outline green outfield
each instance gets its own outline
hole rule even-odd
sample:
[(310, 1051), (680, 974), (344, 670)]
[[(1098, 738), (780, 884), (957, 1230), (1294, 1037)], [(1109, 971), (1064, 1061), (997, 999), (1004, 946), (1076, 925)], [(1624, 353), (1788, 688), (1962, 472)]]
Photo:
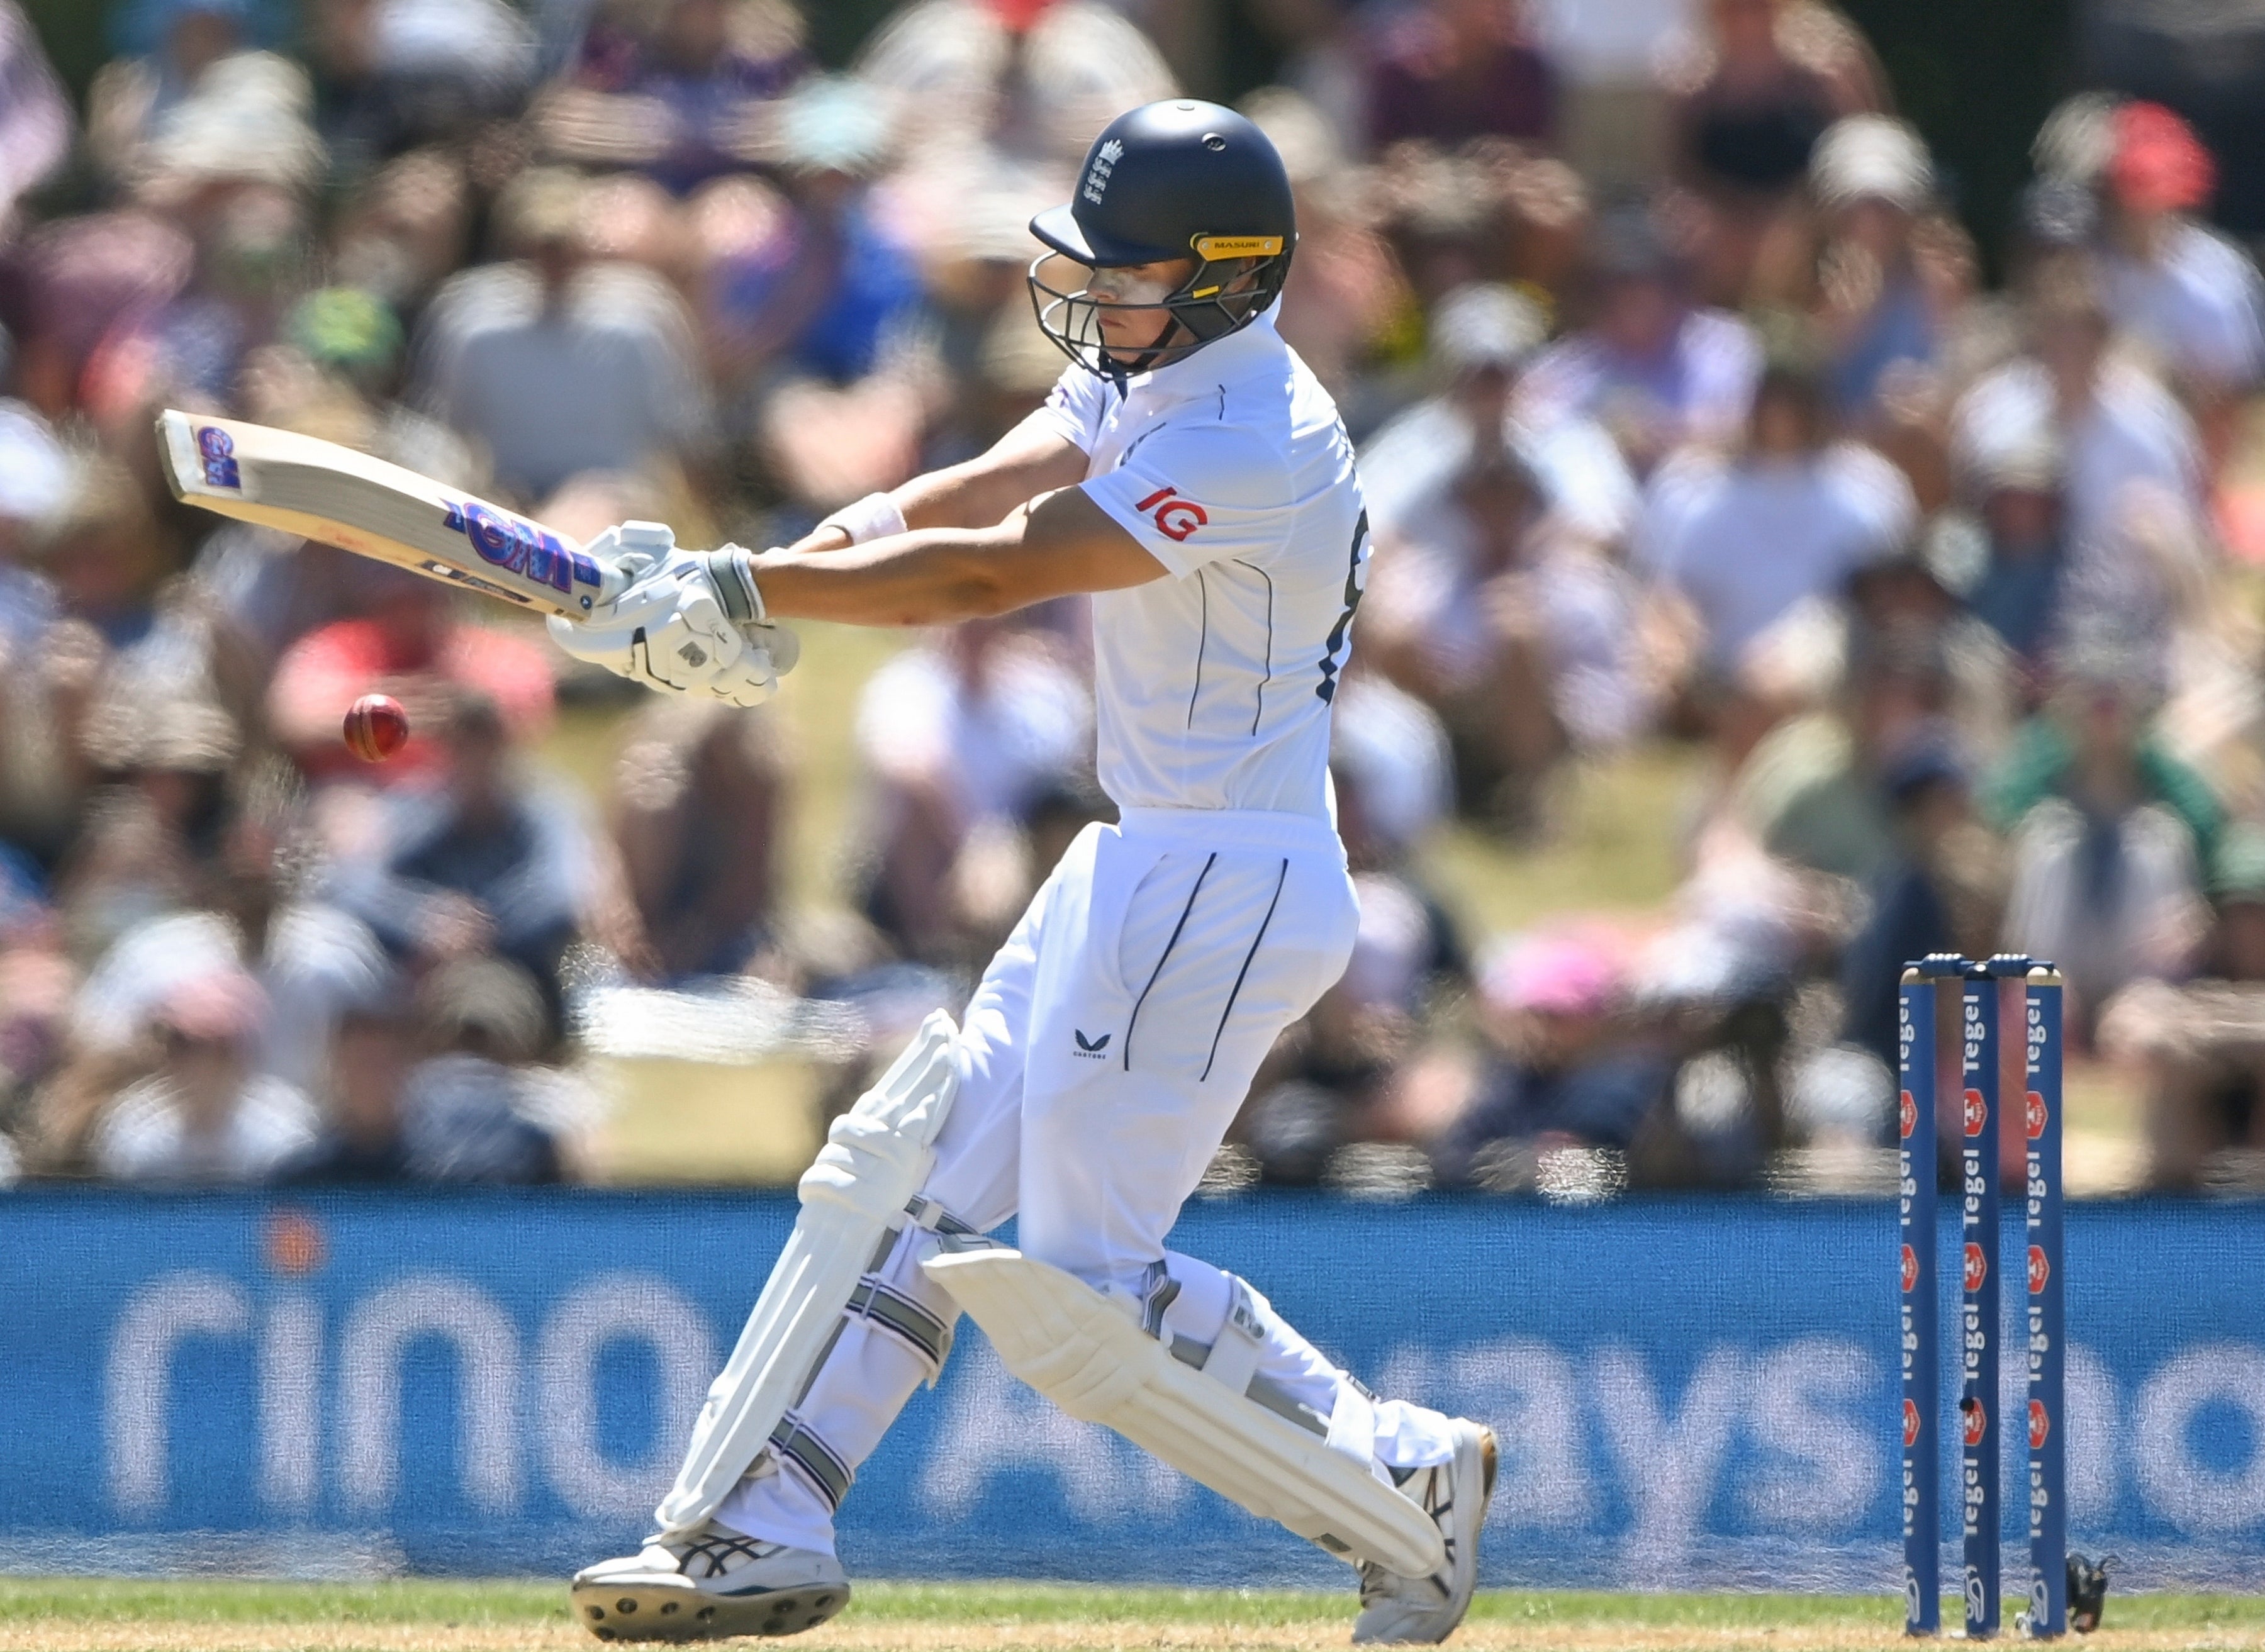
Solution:
[[(562, 1588), (554, 1583), (417, 1581), (340, 1584), (203, 1581), (0, 1579), (0, 1652), (411, 1652), (596, 1647), (568, 1618)], [(878, 1652), (1062, 1652), (1068, 1648), (1301, 1649), (1344, 1645), (1352, 1611), (1350, 1595), (1096, 1588), (1067, 1585), (866, 1583), (841, 1619), (795, 1642), (810, 1652), (873, 1648)], [(1882, 1597), (1756, 1595), (1651, 1595), (1502, 1591), (1482, 1594), (1454, 1645), (1482, 1652), (1551, 1648), (1660, 1649), (1757, 1648), (1788, 1652), (1902, 1645), (1897, 1602)], [(2265, 1648), (2265, 1597), (2153, 1596), (2111, 1598), (2107, 1625), (2092, 1641), (2102, 1649)]]

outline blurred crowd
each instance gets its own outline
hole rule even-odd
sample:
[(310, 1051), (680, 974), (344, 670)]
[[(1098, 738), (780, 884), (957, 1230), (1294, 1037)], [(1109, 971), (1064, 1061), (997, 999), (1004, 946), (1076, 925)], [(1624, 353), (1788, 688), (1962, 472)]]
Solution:
[[(682, 542), (784, 542), (842, 502), (979, 450), (1034, 409), (1062, 368), (1023, 293), (1030, 214), (1066, 196), (1090, 135), (1121, 108), (1173, 92), (1186, 4), (1125, 0), (907, 0), (833, 73), (789, 0), (129, 0), (108, 16), (116, 53), (75, 103), (12, 0), (0, 4), (0, 1175), (179, 1182), (546, 1182), (589, 1175), (601, 1100), (577, 1009), (596, 987), (710, 995), (734, 981), (850, 1006), (865, 1035), (832, 1069), (831, 1103), (928, 1002), (954, 1003), (1070, 835), (1110, 811), (1092, 783), (1089, 649), (1079, 600), (915, 640), (861, 687), (841, 909), (816, 913), (786, 889), (787, 826), (803, 775), (790, 713), (622, 700), (505, 613), (402, 573), (174, 504), (150, 433), (161, 406), (232, 414), (356, 445), (583, 535), (623, 517), (670, 520)], [(2075, 1044), (2131, 1075), (2160, 1186), (2238, 1185), (2265, 1166), (2264, 454), (2249, 409), (2265, 367), (2265, 292), (2248, 252), (2209, 224), (2218, 163), (2165, 106), (2084, 92), (2045, 122), (2014, 219), (1982, 246), (1861, 34), (1810, 1), (1282, 0), (1277, 80), (1237, 100), (1283, 151), (1301, 223), (1279, 328), (1336, 395), (1361, 453), (1375, 549), (1332, 758), (1362, 922), (1349, 973), (1267, 1061), (1215, 1182), (1602, 1193), (1623, 1185), (1866, 1184), (1892, 1137), (1897, 966), (1929, 950), (2048, 955), (2067, 972)], [(1704, 776), (1672, 823), (1685, 877), (1658, 911), (1563, 913), (1513, 935), (1475, 934), (1424, 871), (1443, 833), (1532, 852), (1572, 831), (1582, 776), (1664, 746)], [(605, 794), (564, 787), (537, 761), (560, 718), (620, 725)], [(399, 698), (415, 732), (395, 761), (361, 764), (338, 738), (346, 707), (371, 690)]]

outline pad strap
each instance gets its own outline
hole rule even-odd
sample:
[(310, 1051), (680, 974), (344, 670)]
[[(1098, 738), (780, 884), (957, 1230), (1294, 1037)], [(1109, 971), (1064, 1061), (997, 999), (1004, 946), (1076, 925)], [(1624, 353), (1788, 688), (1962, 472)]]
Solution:
[(1373, 1397), (1365, 1386), (1349, 1379), (1339, 1381), (1325, 1440), (1329, 1448), (1347, 1457), (1384, 1478), (1383, 1472), (1375, 1457), (1376, 1409)]
[(1265, 1344), (1264, 1331), (1248, 1287), (1241, 1279), (1228, 1275), (1232, 1292), (1227, 1317), (1199, 1369), (1237, 1395), (1247, 1394), (1258, 1370)]
[(869, 1275), (855, 1290), (845, 1311), (849, 1317), (863, 1319), (894, 1335), (913, 1348), (931, 1367), (930, 1386), (940, 1372), (953, 1343), (953, 1328), (919, 1303)]
[(837, 1511), (855, 1481), (855, 1473), (847, 1462), (792, 1413), (789, 1413), (769, 1436), (768, 1445), (783, 1459), (793, 1464), (833, 1510)]
[(941, 1204), (922, 1195), (916, 1194), (905, 1204), (905, 1213), (914, 1226), (947, 1236), (970, 1236), (977, 1234), (979, 1230), (951, 1215)]

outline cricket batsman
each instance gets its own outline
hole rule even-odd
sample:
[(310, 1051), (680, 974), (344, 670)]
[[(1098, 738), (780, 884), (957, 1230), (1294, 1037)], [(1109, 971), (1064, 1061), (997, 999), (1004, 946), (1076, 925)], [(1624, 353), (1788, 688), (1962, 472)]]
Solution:
[[(1224, 106), (1168, 99), (1119, 116), (1090, 148), (1070, 202), (1038, 215), (1030, 287), (1041, 326), (1071, 361), (1044, 406), (981, 456), (849, 505), (788, 549), (684, 551), (656, 524), (624, 523), (592, 547), (630, 565), (634, 581), (583, 622), (550, 622), (567, 651), (658, 688), (755, 704), (792, 663), (791, 619), (935, 626), (1091, 593), (1100, 780), (1121, 816), (1078, 837), (989, 966), (958, 1026), (941, 1013), (847, 1116), (801, 1183), (798, 1223), (696, 1424), (685, 1464), (642, 1553), (589, 1567), (571, 1583), (576, 1616), (601, 1639), (681, 1639), (797, 1633), (831, 1618), (848, 1599), (833, 1520), (858, 1470), (918, 1384), (938, 1377), (962, 1311), (977, 1321), (1019, 1379), (1358, 1568), (1358, 1642), (1439, 1642), (1468, 1610), (1497, 1458), (1488, 1429), (1371, 1391), (1315, 1350), (1250, 1284), (1164, 1244), (1278, 1033), (1304, 1014), (1347, 964), (1358, 919), (1328, 775), (1331, 711), (1370, 552), (1352, 448), (1329, 397), (1277, 333), (1271, 314), (1296, 244), (1292, 189), (1269, 139)], [(1016, 1217), (1019, 1251), (985, 1237)]]

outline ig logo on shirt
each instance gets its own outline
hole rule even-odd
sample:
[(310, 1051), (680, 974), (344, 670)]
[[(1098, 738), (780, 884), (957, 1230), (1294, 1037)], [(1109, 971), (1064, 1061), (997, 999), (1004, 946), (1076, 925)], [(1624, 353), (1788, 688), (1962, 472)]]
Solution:
[(1153, 512), (1153, 519), (1159, 531), (1176, 542), (1184, 542), (1199, 528), (1208, 523), (1208, 514), (1200, 505), (1177, 495), (1175, 486), (1168, 484), (1137, 503), (1134, 509)]

